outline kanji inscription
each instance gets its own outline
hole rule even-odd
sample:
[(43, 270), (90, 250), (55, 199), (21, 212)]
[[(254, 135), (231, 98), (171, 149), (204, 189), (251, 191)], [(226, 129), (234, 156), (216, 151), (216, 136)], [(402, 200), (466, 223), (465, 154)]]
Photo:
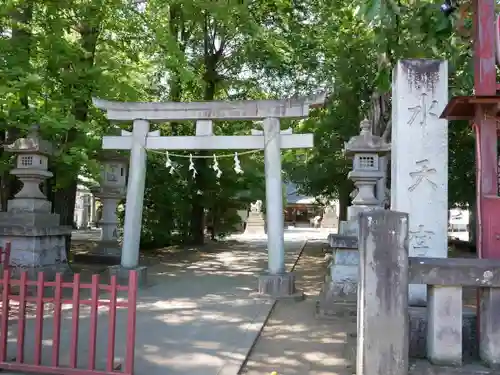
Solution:
[(419, 105), (412, 107), (407, 108), (412, 114), (412, 115), (406, 124), (411, 125), (415, 122), (415, 120), (419, 119), (419, 125), (427, 125), (427, 117), (431, 116), (438, 119), (438, 114), (435, 112), (438, 102), (437, 100), (431, 100), (429, 104), (428, 94), (422, 93), (420, 96), (420, 101)]
[(413, 183), (408, 189), (411, 192), (415, 190), (421, 183), (425, 181), (430, 184), (433, 189), (437, 189), (437, 185), (432, 178), (437, 172), (435, 168), (429, 168), (428, 163), (429, 165), (429, 159), (424, 159), (416, 162), (417, 167), (416, 171), (408, 173), (412, 179)]
[(432, 231), (424, 229), (424, 225), (420, 224), (417, 230), (409, 231), (410, 236), (409, 237), (410, 242), (411, 246), (415, 249), (426, 249), (430, 248), (429, 243), (432, 239), (432, 238), (435, 233)]

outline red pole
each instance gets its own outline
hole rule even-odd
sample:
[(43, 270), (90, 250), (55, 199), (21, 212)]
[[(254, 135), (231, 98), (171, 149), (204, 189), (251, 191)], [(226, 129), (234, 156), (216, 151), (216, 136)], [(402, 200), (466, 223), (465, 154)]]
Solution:
[(62, 296), (62, 274), (57, 272), (55, 282), (54, 310), (53, 317), (53, 330), (52, 353), (52, 367), (58, 367), (59, 365), (60, 352), (61, 320)]
[(89, 349), (88, 370), (95, 370), (96, 358), (97, 331), (98, 317), (99, 290), (99, 274), (92, 274), (91, 295), (91, 300), (90, 323), (89, 345)]
[[(496, 246), (495, 232), (494, 227), (500, 226), (500, 218), (496, 209), (489, 209), (484, 198), (488, 197), (497, 196), (498, 187), (497, 174), (497, 141), (496, 120), (485, 115), (483, 107), (477, 106), (475, 113), (474, 127), (476, 135), (476, 163), (477, 167), (476, 180), (476, 194), (477, 244), (478, 256), (482, 258), (500, 258), (500, 247)], [(496, 95), (496, 84), (495, 39), (495, 0), (476, 0), (474, 6), (474, 81), (475, 95)]]
[(0, 362), (5, 362), (7, 357), (8, 324), (10, 301), (9, 296), (11, 276), (10, 275), (10, 270), (8, 267), (5, 271), (4, 269), (2, 285), (3, 283), (2, 294), (2, 314), (0, 318)]
[(80, 301), (80, 274), (76, 273), (74, 276), (73, 282), (72, 301), (72, 327), (71, 332), (70, 355), (70, 368), (77, 368), (78, 356), (78, 347), (79, 325)]
[(124, 373), (128, 375), (134, 373), (135, 349), (136, 321), (137, 294), (138, 284), (138, 278), (137, 271), (129, 271), (128, 296), (128, 306), (127, 333), (126, 346), (125, 365), (125, 369)]
[(35, 327), (35, 343), (34, 364), (38, 366), (41, 364), (42, 352), (43, 327), (44, 305), (44, 299), (43, 301), (44, 293), (44, 275), (43, 271), (38, 273), (37, 284), (36, 308)]
[(26, 314), (26, 307), (27, 287), (27, 283), (28, 279), (26, 270), (21, 273), (20, 284), (19, 311), (18, 312), (18, 322), (17, 345), (17, 352), (16, 359), (17, 363), (24, 363), (24, 344), (25, 336), (26, 320), (25, 322)]
[(109, 310), (109, 318), (108, 341), (108, 345), (107, 358), (106, 371), (111, 372), (114, 370), (115, 345), (116, 325), (117, 301), (117, 276), (112, 274), (111, 279), (111, 290)]

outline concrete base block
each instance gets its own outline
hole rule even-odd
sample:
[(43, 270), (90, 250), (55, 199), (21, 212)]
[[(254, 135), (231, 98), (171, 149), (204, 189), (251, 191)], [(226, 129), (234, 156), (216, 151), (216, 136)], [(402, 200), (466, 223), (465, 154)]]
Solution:
[(333, 261), (330, 265), (330, 269), (332, 270), (332, 275), (334, 274), (333, 271), (337, 266), (343, 265), (355, 267), (357, 269), (359, 269), (359, 251), (356, 249), (341, 249), (337, 248), (334, 252), (333, 257)]
[(44, 280), (49, 281), (53, 281), (55, 278), (57, 273), (61, 273), (64, 279), (67, 275), (72, 275), (72, 271), (68, 263), (64, 262), (59, 264), (50, 265), (34, 267), (11, 267), (11, 279), (18, 279), (23, 271), (26, 271), (27, 273), (28, 280), (34, 281), (37, 280), (39, 272), (44, 272)]
[(410, 364), (409, 371), (409, 375), (498, 375), (500, 372), (497, 370), (486, 367), (480, 363), (476, 362), (468, 363), (460, 367), (451, 367), (437, 366), (433, 365), (427, 361), (423, 360), (415, 360)]
[(342, 300), (338, 298), (331, 298), (332, 294), (325, 293), (323, 288), (320, 294), (319, 299), (316, 304), (315, 318), (319, 319), (334, 320), (348, 316), (352, 317), (356, 317), (357, 313), (356, 308), (356, 301), (351, 300), (347, 299)]
[(104, 255), (116, 257), (121, 257), (121, 245), (116, 241), (100, 241), (97, 246), (93, 251), (94, 252)]
[(121, 257), (119, 256), (106, 255), (95, 253), (82, 253), (73, 255), (73, 259), (75, 263), (94, 264), (101, 264), (110, 266), (119, 265), (121, 261)]
[[(344, 280), (340, 282), (332, 282), (329, 278), (323, 285), (321, 289), (317, 305), (316, 317), (321, 318), (333, 318), (338, 316), (338, 306), (341, 304), (356, 304), (357, 298), (357, 281)], [(347, 265), (342, 267), (348, 267)]]
[(335, 249), (340, 248), (353, 249), (357, 249), (358, 247), (358, 238), (355, 236), (339, 234), (335, 234), (333, 233), (328, 236), (328, 242), (331, 248)]
[[(318, 304), (318, 317), (326, 317), (335, 315), (336, 307), (336, 303), (356, 303), (357, 299), (357, 287), (359, 276), (359, 250), (350, 248), (334, 248), (333, 258), (327, 270), (327, 276), (320, 292)], [(339, 236), (343, 238), (348, 236)]]
[(295, 284), (295, 275), (291, 273), (276, 274), (264, 273), (259, 275), (258, 286), (258, 295), (263, 296), (268, 296), (277, 299), (291, 299), (300, 300), (304, 299), (304, 294), (296, 289)]
[(73, 255), (73, 259), (75, 262), (88, 263), (94, 263), (108, 265), (119, 265), (121, 261), (121, 249), (119, 244), (115, 241), (100, 241), (91, 251), (83, 253), (78, 253)]
[(147, 267), (143, 266), (139, 266), (133, 269), (125, 268), (120, 265), (116, 265), (108, 267), (109, 275), (111, 276), (116, 275), (119, 285), (128, 285), (129, 279), (129, 271), (137, 271), (138, 275), (138, 284), (139, 288), (142, 288), (148, 286), (147, 273)]
[(329, 267), (328, 274), (320, 294), (329, 300), (344, 301), (357, 301), (357, 287), (359, 276), (359, 265), (351, 263), (349, 262), (354, 258), (359, 259), (359, 253), (356, 251), (354, 255), (358, 256), (357, 258), (346, 252), (338, 252), (334, 255), (334, 259)]
[[(410, 321), (410, 357), (424, 359), (427, 355), (427, 325), (428, 321), (427, 312), (427, 308), (423, 307), (410, 307), (409, 313)], [(469, 308), (464, 308), (463, 313), (462, 339), (463, 357), (464, 360), (474, 358), (478, 358), (477, 327), (477, 321), (476, 310)]]

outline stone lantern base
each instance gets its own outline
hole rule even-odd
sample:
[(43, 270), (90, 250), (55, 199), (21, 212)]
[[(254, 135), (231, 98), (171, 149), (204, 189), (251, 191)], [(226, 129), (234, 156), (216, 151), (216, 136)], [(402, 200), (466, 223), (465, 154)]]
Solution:
[[(58, 226), (59, 219), (57, 214), (39, 213), (22, 213), (2, 212), (0, 215), (0, 246), (5, 247), (7, 242), (11, 242), (11, 247), (10, 264), (13, 276), (17, 277), (21, 271), (26, 270), (30, 279), (36, 279), (38, 272), (43, 271), (46, 275), (45, 280), (54, 279), (56, 272), (67, 272), (69, 269), (66, 256), (65, 245), (65, 236), (71, 233), (71, 227), (66, 227)], [(55, 222), (56, 225), (50, 225)]]

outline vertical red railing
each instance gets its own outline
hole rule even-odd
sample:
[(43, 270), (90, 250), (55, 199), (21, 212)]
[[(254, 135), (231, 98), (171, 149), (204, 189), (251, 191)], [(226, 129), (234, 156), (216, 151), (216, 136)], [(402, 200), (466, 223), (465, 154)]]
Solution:
[(70, 354), (70, 368), (77, 368), (78, 354), (78, 345), (79, 323), (80, 301), (80, 275), (75, 273), (73, 282), (72, 305), (72, 329), (71, 333)]
[(138, 285), (137, 272), (134, 271), (129, 273), (128, 296), (128, 312), (127, 331), (125, 365), (125, 373), (132, 374), (134, 369), (135, 349), (136, 323), (136, 311), (137, 291)]
[[(56, 275), (55, 281), (45, 281), (43, 272), (38, 273), (37, 281), (29, 281), (27, 271), (21, 272), (19, 280), (12, 280), (11, 271), (7, 267), (0, 282), (3, 287), (1, 296), (2, 312), (0, 319), (0, 369), (41, 373), (48, 374), (101, 375), (111, 375), (116, 374), (133, 375), (134, 369), (136, 309), (137, 297), (137, 274), (134, 270), (130, 272), (128, 286), (118, 286), (116, 276), (111, 277), (110, 285), (99, 285), (99, 275), (93, 275), (91, 284), (80, 283), (80, 275), (75, 274), (72, 283), (64, 282), (60, 273)], [(78, 368), (78, 349), (80, 316), (79, 311), (82, 304), (90, 307), (89, 350), (87, 369)], [(116, 327), (117, 321), (116, 314), (119, 307), (127, 307), (127, 332), (125, 346), (125, 365), (124, 371), (116, 371), (115, 362)], [(61, 336), (62, 308), (63, 304), (70, 304), (72, 308), (69, 353), (69, 366), (61, 366), (60, 362), (61, 348)], [(43, 364), (43, 337), (44, 307), (47, 302), (54, 305), (53, 321), (52, 344), (50, 360), (50, 365)], [(7, 358), (8, 350), (9, 305), (11, 301), (19, 302), (19, 309), (16, 315), (17, 324), (16, 358), (10, 362)], [(109, 306), (108, 329), (108, 346), (106, 352), (97, 351), (97, 328), (100, 306)], [(27, 305), (35, 303), (34, 332), (30, 332), (26, 329), (27, 313)], [(34, 355), (33, 363), (25, 363), (25, 342), (34, 342)], [(96, 370), (96, 356), (102, 353), (106, 355), (105, 370)], [(100, 289), (110, 292), (110, 301), (99, 299)], [(72, 298), (65, 301), (63, 294), (63, 288), (72, 288)], [(50, 298), (43, 295), (46, 287), (54, 287), (54, 297)], [(128, 301), (118, 300), (118, 291), (128, 291)], [(81, 299), (81, 289), (90, 289), (90, 299)], [(9, 292), (11, 285), (19, 285), (19, 295), (14, 295)], [(36, 286), (36, 296), (30, 296), (28, 292), (30, 286)], [(30, 337), (33, 333), (34, 341)]]
[(89, 348), (88, 369), (93, 370), (95, 369), (96, 345), (97, 339), (97, 325), (98, 309), (99, 287), (99, 275), (92, 275), (91, 294), (90, 328), (89, 343)]
[(38, 366), (41, 365), (43, 330), (44, 303), (43, 297), (44, 293), (44, 273), (40, 272), (38, 275), (36, 287), (37, 289), (36, 301), (35, 302), (36, 306), (35, 329), (35, 343), (34, 360), (34, 364)]
[(24, 362), (24, 345), (26, 322), (25, 323), (26, 311), (26, 303), (27, 281), (27, 274), (25, 270), (21, 275), (20, 284), (19, 304), (18, 317), (17, 349), (16, 360), (19, 364)]
[(52, 354), (52, 367), (59, 367), (60, 340), (61, 328), (61, 318), (62, 296), (62, 277), (60, 273), (58, 273), (55, 280), (54, 301), (53, 324)]
[(9, 312), (10, 303), (9, 298), (10, 273), (10, 269), (6, 269), (3, 274), (2, 286), (2, 314), (0, 318), (0, 362), (6, 361), (7, 353), (8, 324)]
[(115, 344), (116, 324), (116, 319), (117, 285), (117, 279), (116, 275), (111, 275), (111, 285), (110, 283), (111, 290), (110, 297), (109, 316), (108, 339), (108, 347), (107, 358), (106, 371), (112, 371), (114, 368)]

